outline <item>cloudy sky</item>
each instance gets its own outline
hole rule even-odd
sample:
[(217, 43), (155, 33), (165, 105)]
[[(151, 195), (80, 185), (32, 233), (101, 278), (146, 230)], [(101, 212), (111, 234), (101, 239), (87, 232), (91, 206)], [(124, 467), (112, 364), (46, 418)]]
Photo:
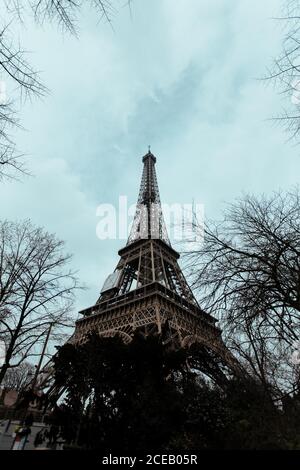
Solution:
[(141, 159), (150, 144), (152, 151), (157, 157), (157, 170), (162, 200), (167, 203), (204, 203), (207, 218), (219, 217), (225, 202), (231, 202), (243, 192), (269, 193), (280, 188), (288, 189), (298, 182), (300, 163), (300, 148), (287, 142), (287, 134), (268, 119), (280, 113), (284, 102), (273, 87), (268, 87), (260, 80), (274, 56), (280, 51), (283, 32), (281, 23), (272, 19), (280, 14), (281, 0), (141, 0), (133, 0), (132, 15), (121, 0), (113, 21), (113, 29), (106, 23), (98, 20), (94, 12), (87, 12), (81, 22), (79, 39), (61, 33), (55, 25), (39, 27), (28, 26), (19, 31), (20, 41), (27, 50), (31, 51), (30, 60), (41, 73), (43, 80), (51, 91), (50, 95), (40, 101), (29, 102), (22, 106), (21, 119), (26, 130), (16, 134), (18, 148), (28, 155), (27, 164), (34, 176), (19, 182), (7, 182), (0, 185), (0, 217), (12, 219), (29, 218), (66, 241), (67, 251), (74, 253), (73, 265), (88, 290), (78, 294), (76, 310), (93, 305), (105, 278), (113, 270), (118, 259), (117, 250), (124, 245), (125, 240), (103, 241), (96, 238), (96, 207), (102, 203), (117, 203), (119, 195), (127, 195), (131, 204), (136, 201), (142, 168)]

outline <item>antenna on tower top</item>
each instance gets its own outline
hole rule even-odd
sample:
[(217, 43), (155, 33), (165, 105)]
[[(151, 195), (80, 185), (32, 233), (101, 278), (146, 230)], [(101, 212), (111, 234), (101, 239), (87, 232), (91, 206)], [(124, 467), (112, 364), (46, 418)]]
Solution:
[(151, 145), (148, 145), (148, 153), (151, 153)]

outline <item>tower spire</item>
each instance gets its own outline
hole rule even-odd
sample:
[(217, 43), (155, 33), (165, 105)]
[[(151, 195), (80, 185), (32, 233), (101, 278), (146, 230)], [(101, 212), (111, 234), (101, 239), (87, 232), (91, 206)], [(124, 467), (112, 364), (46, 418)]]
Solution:
[(151, 152), (149, 144), (148, 149), (148, 153), (144, 155), (142, 159), (143, 163), (143, 170), (136, 210), (130, 234), (128, 240), (127, 245), (135, 241), (142, 239), (160, 239), (169, 245), (170, 244), (163, 216), (157, 180), (155, 168), (156, 158)]

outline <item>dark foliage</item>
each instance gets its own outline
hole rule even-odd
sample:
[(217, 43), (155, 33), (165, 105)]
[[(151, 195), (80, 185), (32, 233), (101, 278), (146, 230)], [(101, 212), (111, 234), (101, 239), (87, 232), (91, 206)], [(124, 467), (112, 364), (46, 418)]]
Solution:
[(243, 381), (231, 378), (224, 389), (207, 381), (198, 371), (187, 368), (188, 350), (174, 350), (165, 346), (160, 335), (145, 338), (137, 334), (129, 346), (116, 338), (100, 338), (95, 335), (91, 336), (88, 342), (80, 346), (66, 345), (61, 348), (55, 360), (56, 385), (65, 389), (65, 401), (55, 408), (49, 418), (49, 423), (60, 427), (62, 436), (70, 447), (110, 450), (120, 448), (124, 451), (167, 451), (223, 448), (258, 449), (270, 449), (299, 448), (300, 402), (296, 396), (282, 409), (276, 408), (259, 384), (251, 380)]

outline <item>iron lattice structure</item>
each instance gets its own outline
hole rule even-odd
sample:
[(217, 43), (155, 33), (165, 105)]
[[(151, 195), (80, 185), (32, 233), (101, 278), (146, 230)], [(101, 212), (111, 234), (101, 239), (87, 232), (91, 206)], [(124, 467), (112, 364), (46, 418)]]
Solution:
[[(155, 169), (156, 157), (149, 151), (143, 158), (143, 171), (136, 212), (127, 245), (119, 251), (120, 259), (114, 272), (106, 279), (97, 302), (92, 306), (81, 311), (82, 318), (76, 321), (74, 333), (68, 342), (76, 345), (84, 343), (93, 331), (102, 336), (112, 336), (119, 335), (126, 343), (130, 342), (136, 330), (146, 335), (163, 332), (165, 344), (169, 343), (171, 347), (189, 347), (195, 343), (200, 351), (195, 362), (202, 372), (220, 382), (227, 380), (223, 370), (229, 369), (239, 376), (244, 376), (245, 372), (223, 343), (220, 329), (216, 324), (217, 320), (200, 307), (190, 288), (178, 263), (180, 255), (171, 247), (163, 217)], [(53, 362), (51, 359), (43, 368), (39, 374), (35, 390), (48, 389), (47, 395), (57, 399), (64, 391), (55, 385), (53, 373)]]
[(167, 233), (163, 217), (155, 169), (156, 157), (149, 151), (143, 158), (143, 170), (137, 208), (127, 245), (118, 252), (120, 259), (113, 274), (107, 278), (96, 304), (79, 312), (83, 317), (76, 322), (75, 332), (71, 339), (72, 343), (76, 344), (84, 342), (90, 333), (96, 331), (99, 335), (108, 336), (119, 335), (128, 343), (137, 329), (147, 335), (155, 332), (168, 331), (167, 341), (179, 347), (187, 347), (196, 342), (203, 350), (203, 372), (218, 369), (218, 364), (222, 364), (233, 369), (237, 369), (237, 363), (225, 346), (221, 337), (221, 331), (216, 325), (216, 319), (201, 309), (188, 284), (178, 263), (179, 255), (171, 246)]
[(143, 158), (143, 170), (141, 183), (138, 197), (136, 213), (134, 219), (131, 231), (128, 240), (127, 245), (139, 239), (160, 239), (170, 245), (170, 243), (163, 217), (159, 192), (155, 168), (156, 158), (150, 151)]

